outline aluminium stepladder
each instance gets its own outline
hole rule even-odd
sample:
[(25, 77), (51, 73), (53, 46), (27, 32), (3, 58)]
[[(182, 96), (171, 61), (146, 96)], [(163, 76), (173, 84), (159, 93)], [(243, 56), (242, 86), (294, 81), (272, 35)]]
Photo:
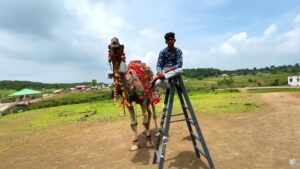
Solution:
[[(186, 121), (190, 135), (195, 151), (197, 157), (200, 158), (200, 154), (204, 156), (207, 159), (210, 169), (214, 169), (214, 165), (207, 146), (206, 145), (204, 137), (202, 134), (200, 127), (193, 109), (186, 90), (182, 79), (180, 75), (178, 75), (169, 79), (170, 88), (167, 89), (165, 95), (163, 112), (162, 113), (159, 131), (157, 134), (157, 138), (155, 147), (153, 163), (154, 164), (158, 163), (159, 169), (163, 169), (166, 151), (167, 141), (168, 143), (169, 131), (170, 123), (182, 121)], [(184, 113), (176, 114), (172, 115), (172, 111), (174, 99), (175, 91), (177, 91), (183, 112)], [(184, 115), (184, 119), (170, 121), (172, 116), (177, 116), (180, 115)], [(201, 148), (197, 145), (198, 140), (203, 147)], [(162, 142), (162, 147), (160, 152), (160, 145)], [(194, 127), (196, 133), (192, 131)]]

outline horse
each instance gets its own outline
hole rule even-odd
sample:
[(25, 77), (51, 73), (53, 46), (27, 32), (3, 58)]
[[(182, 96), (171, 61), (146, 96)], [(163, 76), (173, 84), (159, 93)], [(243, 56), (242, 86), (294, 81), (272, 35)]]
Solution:
[(155, 108), (155, 104), (159, 102), (160, 98), (151, 83), (153, 79), (153, 73), (150, 67), (138, 60), (133, 60), (126, 67), (126, 59), (124, 51), (124, 45), (120, 44), (118, 38), (115, 37), (111, 39), (111, 42), (108, 46), (108, 59), (111, 72), (108, 74), (109, 78), (113, 78), (114, 84), (114, 93), (113, 95), (115, 103), (117, 101), (118, 93), (122, 93), (122, 102), (120, 106), (124, 109), (122, 110), (125, 111), (125, 107), (127, 107), (129, 111), (131, 119), (131, 128), (133, 132), (133, 138), (132, 143), (129, 148), (129, 150), (134, 151), (139, 148), (138, 143), (137, 124), (137, 115), (134, 109), (133, 104), (134, 102), (140, 105), (141, 107), (143, 118), (143, 124), (145, 129), (144, 133), (146, 136), (146, 147), (155, 147), (150, 133), (150, 124), (151, 114), (150, 105), (152, 108), (153, 114), (153, 118), (155, 122), (155, 126), (157, 130), (157, 118)]

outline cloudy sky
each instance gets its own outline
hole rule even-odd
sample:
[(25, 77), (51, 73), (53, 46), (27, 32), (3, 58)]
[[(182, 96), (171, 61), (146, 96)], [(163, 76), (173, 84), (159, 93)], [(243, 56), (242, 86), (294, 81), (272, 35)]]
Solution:
[(176, 33), (176, 46), (182, 49), (184, 57), (184, 68), (214, 68), (230, 70), (241, 68), (248, 68), (300, 63), (300, 0), (253, 0), (249, 1), (227, 0), (150, 0), (146, 1), (138, 0), (0, 0), (0, 80), (25, 80), (54, 83), (91, 81), (93, 79), (104, 82), (111, 82), (106, 78), (107, 64), (107, 46), (111, 38), (115, 36), (124, 44), (127, 61), (134, 59), (139, 59), (151, 66), (154, 71), (159, 51), (165, 47), (163, 36), (167, 32), (172, 31)]

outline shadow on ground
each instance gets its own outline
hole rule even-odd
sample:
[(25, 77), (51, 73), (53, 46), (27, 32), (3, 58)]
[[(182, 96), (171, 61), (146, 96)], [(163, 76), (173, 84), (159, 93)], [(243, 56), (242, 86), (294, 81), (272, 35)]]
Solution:
[(202, 161), (204, 158), (205, 157), (197, 158), (195, 152), (191, 151), (182, 151), (184, 152), (180, 152), (176, 157), (165, 160), (165, 162), (169, 162), (168, 168), (186, 169), (209, 169), (209, 167)]
[[(145, 135), (146, 134), (142, 133), (138, 136), (139, 144), (139, 150), (137, 151), (136, 152), (134, 156), (131, 160), (134, 163), (139, 163), (144, 165), (148, 165), (153, 163), (152, 162), (153, 158), (152, 155), (154, 148), (155, 147), (151, 148), (147, 148), (146, 145)], [(154, 142), (156, 141), (155, 132), (157, 132), (153, 129), (149, 132), (151, 132), (152, 138)]]

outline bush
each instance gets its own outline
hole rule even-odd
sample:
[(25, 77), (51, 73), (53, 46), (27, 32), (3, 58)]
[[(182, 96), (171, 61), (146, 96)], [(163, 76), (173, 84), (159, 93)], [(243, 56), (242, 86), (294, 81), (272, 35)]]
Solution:
[(233, 85), (234, 81), (231, 76), (229, 79), (225, 77), (224, 76), (223, 80), (221, 80), (217, 81), (217, 83), (219, 87), (231, 87)]
[(273, 83), (270, 85), (275, 86), (279, 86), (280, 82), (279, 84), (279, 79), (275, 79)]

